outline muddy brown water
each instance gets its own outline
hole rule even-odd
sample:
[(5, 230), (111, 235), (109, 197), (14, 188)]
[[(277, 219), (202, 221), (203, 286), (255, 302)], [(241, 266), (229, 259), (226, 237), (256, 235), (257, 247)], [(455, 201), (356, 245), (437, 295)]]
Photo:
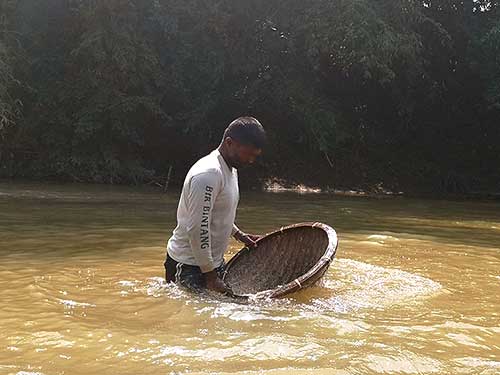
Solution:
[[(237, 222), (245, 231), (266, 233), (280, 226), (303, 221), (322, 221), (336, 228), (341, 242), (335, 259), (321, 284), (281, 300), (255, 302), (245, 305), (192, 295), (163, 281), (164, 246), (174, 226), (178, 191), (163, 194), (149, 189), (106, 186), (0, 183), (0, 374), (37, 375), (68, 374), (124, 374), (231, 373), (264, 374), (500, 374), (500, 203), (491, 202), (460, 202), (398, 198), (390, 199), (351, 198), (319, 194), (268, 193), (242, 192)], [(228, 257), (241, 247), (233, 240)]]

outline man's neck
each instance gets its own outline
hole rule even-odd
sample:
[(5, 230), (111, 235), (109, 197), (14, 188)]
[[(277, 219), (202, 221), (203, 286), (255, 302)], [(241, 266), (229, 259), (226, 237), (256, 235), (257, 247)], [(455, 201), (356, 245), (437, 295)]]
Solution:
[(223, 146), (224, 145), (220, 145), (218, 148), (219, 153), (221, 154), (223, 158), (230, 170), (234, 167), (233, 166), (231, 162), (230, 163), (230, 158), (228, 157), (227, 152)]

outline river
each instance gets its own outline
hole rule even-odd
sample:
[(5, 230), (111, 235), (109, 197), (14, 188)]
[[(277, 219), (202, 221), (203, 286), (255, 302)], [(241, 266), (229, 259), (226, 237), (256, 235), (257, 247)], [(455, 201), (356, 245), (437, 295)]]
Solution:
[[(154, 189), (76, 184), (68, 184), (0, 183), (0, 374), (35, 375), (72, 374), (120, 374), (237, 373), (273, 375), (278, 374), (500, 374), (500, 204), (496, 202), (423, 200), (399, 197), (384, 199), (313, 194), (242, 192), (237, 221), (242, 230), (261, 234), (287, 224), (304, 221), (322, 221), (336, 228), (340, 241), (337, 255), (324, 279), (316, 286), (281, 300), (251, 302), (248, 306), (190, 294), (175, 286), (163, 283), (164, 246), (175, 224), (178, 190), (163, 194)], [(232, 240), (228, 258), (241, 246)]]

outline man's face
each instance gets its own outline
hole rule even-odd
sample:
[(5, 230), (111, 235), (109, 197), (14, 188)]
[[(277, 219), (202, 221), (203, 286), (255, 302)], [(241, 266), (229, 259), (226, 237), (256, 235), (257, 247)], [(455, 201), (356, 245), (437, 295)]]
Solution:
[(239, 168), (247, 166), (254, 163), (257, 157), (262, 153), (261, 149), (251, 145), (242, 144), (235, 140), (228, 138), (227, 140), (231, 156), (231, 162), (235, 168)]

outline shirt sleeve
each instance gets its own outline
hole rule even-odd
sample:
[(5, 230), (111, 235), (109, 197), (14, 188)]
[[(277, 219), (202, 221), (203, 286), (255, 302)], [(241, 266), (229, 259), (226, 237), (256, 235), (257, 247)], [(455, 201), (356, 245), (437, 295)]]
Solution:
[(191, 248), (198, 265), (203, 273), (212, 271), (215, 267), (212, 255), (211, 226), (214, 201), (220, 190), (221, 182), (221, 177), (215, 172), (205, 172), (196, 175), (191, 178), (187, 200), (188, 222), (187, 231)]

